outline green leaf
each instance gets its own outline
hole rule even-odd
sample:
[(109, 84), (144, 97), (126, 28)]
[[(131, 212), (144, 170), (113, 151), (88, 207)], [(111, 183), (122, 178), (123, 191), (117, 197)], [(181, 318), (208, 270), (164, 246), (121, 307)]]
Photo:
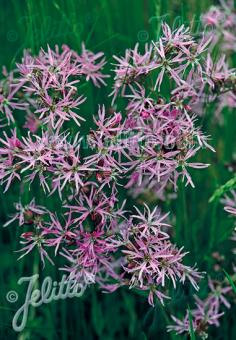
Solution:
[(224, 272), (232, 288), (234, 292), (235, 294), (236, 292), (236, 286), (234, 282), (233, 281), (232, 277), (224, 270)]
[(210, 203), (218, 199), (228, 191), (236, 187), (236, 176), (233, 177), (233, 178), (228, 181), (223, 185), (215, 191), (209, 200)]

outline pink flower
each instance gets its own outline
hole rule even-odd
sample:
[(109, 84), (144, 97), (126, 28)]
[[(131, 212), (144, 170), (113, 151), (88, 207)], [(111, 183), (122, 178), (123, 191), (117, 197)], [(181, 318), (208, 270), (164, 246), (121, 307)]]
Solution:
[(4, 134), (5, 140), (2, 138), (0, 138), (0, 143), (2, 146), (0, 149), (0, 176), (1, 184), (7, 183), (6, 184), (5, 189), (5, 193), (9, 188), (13, 180), (16, 178), (21, 181), (21, 178), (19, 172), (21, 168), (19, 164), (19, 155), (21, 152), (23, 145), (17, 137), (16, 134), (16, 130), (15, 130), (11, 132), (12, 136), (10, 137), (9, 138), (4, 130)]
[(155, 67), (154, 63), (151, 58), (152, 54), (152, 46), (145, 45), (145, 54), (140, 54), (138, 51), (139, 46), (140, 45), (136, 44), (133, 50), (126, 50), (124, 57), (120, 57), (114, 56), (114, 58), (117, 62), (115, 69), (115, 81), (114, 88), (111, 94), (113, 97), (113, 104), (120, 91), (121, 96), (125, 94), (126, 87), (133, 88), (132, 83), (137, 84), (141, 77), (146, 77)]
[(229, 213), (235, 215), (236, 215), (236, 193), (233, 189), (231, 192), (232, 197), (230, 197), (227, 195), (225, 195), (224, 199), (221, 200), (222, 203), (225, 204), (224, 210)]
[(4, 224), (4, 228), (5, 227), (14, 222), (17, 221), (19, 226), (26, 224), (26, 225), (35, 224), (39, 227), (41, 227), (41, 216), (46, 215), (47, 211), (43, 206), (39, 206), (35, 204), (35, 197), (30, 203), (24, 206), (23, 206), (21, 202), (17, 203), (15, 203), (15, 208), (17, 212), (17, 213), (13, 215), (11, 219)]
[(47, 90), (45, 90), (43, 95), (41, 95), (42, 103), (42, 107), (34, 112), (39, 114), (39, 120), (41, 120), (43, 124), (47, 124), (53, 128), (59, 130), (62, 126), (65, 121), (69, 121), (72, 118), (79, 127), (80, 125), (79, 119), (80, 120), (84, 121), (85, 119), (77, 114), (74, 110), (79, 108), (78, 107), (87, 99), (80, 96), (75, 99), (73, 97), (75, 90), (72, 88), (67, 94), (63, 94), (61, 99), (56, 102), (53, 98), (49, 96)]
[[(147, 98), (145, 95), (145, 89), (139, 85), (137, 83), (137, 87), (140, 89), (136, 91), (135, 92), (133, 88), (131, 88), (131, 91), (134, 93), (131, 95), (126, 95), (127, 98), (130, 98), (129, 101), (127, 108), (127, 110), (131, 113), (136, 112), (140, 113), (143, 118), (148, 118), (150, 115), (146, 109), (150, 109), (153, 108), (153, 99), (151, 98)], [(146, 113), (146, 117), (144, 117), (145, 115), (145, 111)]]
[(19, 242), (24, 245), (22, 246), (24, 247), (17, 251), (19, 252), (23, 252), (23, 253), (18, 259), (22, 258), (28, 254), (34, 249), (36, 248), (38, 249), (43, 266), (45, 265), (45, 258), (47, 258), (50, 263), (54, 264), (52, 260), (45, 249), (46, 246), (47, 248), (47, 241), (44, 236), (43, 232), (41, 233), (37, 231), (33, 232), (30, 232), (22, 233), (21, 236), (22, 240)]
[(9, 73), (5, 70), (3, 73), (5, 77), (5, 79), (0, 80), (0, 86), (1, 90), (0, 99), (0, 112), (2, 112), (7, 120), (8, 125), (15, 122), (14, 116), (13, 115), (13, 111), (16, 110), (25, 110), (28, 106), (27, 102), (20, 102), (19, 97), (17, 97), (18, 94), (23, 85), (23, 82), (17, 80), (17, 76), (16, 71), (13, 71)]
[(77, 237), (77, 233), (75, 227), (73, 229), (73, 222), (71, 216), (71, 214), (69, 214), (67, 220), (62, 224), (56, 215), (52, 214), (50, 214), (50, 222), (47, 222), (48, 226), (43, 228), (43, 230), (44, 234), (50, 237), (48, 240), (47, 244), (52, 247), (55, 247), (55, 256), (57, 255), (59, 247), (62, 247), (68, 244), (74, 244)]
[(33, 133), (36, 133), (38, 129), (41, 124), (40, 120), (34, 115), (34, 114), (30, 113), (26, 116), (26, 121), (23, 127)]
[[(100, 82), (102, 85), (106, 85), (104, 79), (109, 77), (109, 75), (105, 75), (101, 73), (101, 71), (106, 63), (104, 57), (104, 53), (100, 52), (95, 54), (85, 48), (85, 44), (83, 42), (82, 44), (82, 51), (81, 55), (76, 55), (76, 61), (78, 62), (80, 69), (81, 74), (86, 76), (86, 81), (90, 80), (91, 79), (94, 85), (98, 87), (100, 87)], [(97, 60), (100, 59), (99, 61)]]
[(71, 279), (75, 279), (79, 282), (85, 283), (86, 285), (94, 283), (101, 280), (102, 275), (108, 275), (117, 278), (117, 276), (113, 270), (112, 265), (112, 253), (116, 250), (116, 246), (113, 242), (112, 237), (106, 237), (103, 231), (95, 231), (90, 233), (86, 232), (82, 232), (78, 235), (76, 243), (78, 247), (74, 250), (68, 251), (65, 249), (62, 255), (70, 262), (71, 266), (67, 266), (62, 269), (68, 272)]

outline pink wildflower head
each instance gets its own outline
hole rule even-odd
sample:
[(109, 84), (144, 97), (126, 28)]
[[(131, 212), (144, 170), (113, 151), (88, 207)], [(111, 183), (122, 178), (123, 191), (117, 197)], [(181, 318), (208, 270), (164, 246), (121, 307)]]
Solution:
[(162, 290), (166, 285), (167, 280), (172, 282), (175, 289), (177, 280), (184, 282), (187, 277), (197, 290), (198, 287), (195, 280), (201, 278), (201, 275), (189, 267), (184, 266), (182, 262), (183, 257), (187, 254), (183, 252), (183, 248), (179, 249), (169, 240), (169, 235), (161, 229), (167, 225), (164, 221), (167, 215), (161, 216), (156, 207), (152, 212), (146, 207), (147, 210), (143, 214), (137, 209), (138, 215), (131, 216), (138, 221), (136, 223), (132, 222), (128, 224), (127, 230), (124, 234), (124, 247), (123, 252), (126, 259), (126, 263), (124, 267), (129, 286), (144, 290), (150, 289), (149, 302), (153, 303), (153, 296), (156, 295), (163, 302)]
[(106, 63), (104, 57), (104, 53), (100, 52), (98, 53), (94, 53), (86, 49), (85, 45), (86, 44), (82, 43), (82, 51), (81, 55), (79, 55), (75, 54), (76, 61), (78, 62), (81, 74), (85, 76), (87, 81), (91, 79), (91, 80), (95, 86), (100, 87), (100, 85), (106, 85), (104, 79), (109, 77), (109, 75), (102, 74), (101, 71)]
[(224, 210), (229, 213), (233, 215), (236, 215), (236, 193), (233, 189), (231, 192), (231, 198), (229, 195), (225, 195), (224, 200), (223, 198), (221, 202), (225, 205)]

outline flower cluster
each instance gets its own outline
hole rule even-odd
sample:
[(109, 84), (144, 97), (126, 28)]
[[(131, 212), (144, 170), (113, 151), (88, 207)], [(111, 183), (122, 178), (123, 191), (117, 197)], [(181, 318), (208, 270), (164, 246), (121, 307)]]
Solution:
[[(187, 253), (183, 252), (183, 248), (179, 249), (171, 242), (168, 233), (163, 228), (170, 226), (165, 223), (166, 215), (162, 216), (156, 207), (152, 212), (147, 206), (144, 215), (136, 208), (138, 214), (133, 216), (127, 223), (127, 226), (122, 228), (122, 237), (124, 244), (124, 248), (122, 251), (125, 256), (124, 267), (124, 280), (129, 283), (130, 288), (135, 288), (149, 291), (148, 302), (154, 306), (154, 299), (155, 295), (163, 304), (163, 298), (168, 298), (162, 291), (166, 285), (166, 281), (171, 281), (175, 289), (178, 281), (184, 283), (187, 278), (195, 288), (198, 289), (197, 281), (203, 276), (194, 268), (184, 265), (182, 260)], [(133, 220), (137, 220), (136, 224)]]
[(174, 331), (178, 334), (189, 333), (191, 328), (191, 323), (194, 332), (199, 335), (200, 339), (205, 339), (208, 337), (207, 332), (209, 327), (213, 325), (215, 326), (219, 326), (219, 321), (220, 317), (225, 313), (221, 310), (223, 306), (230, 309), (230, 304), (227, 300), (225, 296), (231, 292), (232, 288), (218, 281), (214, 281), (209, 278), (209, 283), (208, 283), (210, 291), (207, 297), (203, 300), (196, 296), (195, 297), (195, 302), (196, 308), (192, 310), (187, 311), (185, 316), (183, 320), (178, 319), (174, 316), (171, 317), (176, 324), (168, 326), (168, 331)]
[(103, 193), (94, 188), (90, 190), (83, 190), (76, 200), (76, 205), (64, 205), (67, 211), (63, 220), (58, 217), (56, 213), (52, 213), (44, 207), (35, 205), (35, 199), (25, 206), (20, 203), (16, 204), (17, 213), (4, 225), (7, 226), (17, 221), (18, 225), (23, 229), (21, 235), (22, 252), (20, 259), (37, 247), (44, 264), (46, 258), (53, 264), (53, 260), (49, 257), (50, 248), (54, 248), (54, 255), (63, 257), (66, 261), (65, 266), (61, 269), (66, 271), (71, 279), (75, 279), (86, 285), (97, 283), (106, 291), (113, 291), (122, 285), (148, 292), (148, 302), (154, 306), (154, 298), (156, 297), (164, 304), (163, 299), (168, 297), (165, 292), (167, 281), (171, 281), (175, 289), (178, 281), (184, 283), (186, 279), (190, 281), (194, 288), (198, 289), (197, 283), (203, 275), (195, 269), (183, 264), (183, 259), (187, 253), (183, 252), (183, 248), (179, 249), (171, 242), (168, 234), (164, 229), (170, 226), (165, 222), (167, 215), (161, 215), (160, 211), (156, 208), (152, 211), (146, 206), (143, 214), (136, 207), (138, 214), (126, 220), (123, 206), (118, 209), (114, 197), (108, 197)]
[[(204, 136), (196, 125), (195, 108), (207, 95), (210, 89), (212, 100), (216, 100), (216, 95), (213, 95), (219, 81), (219, 73), (227, 72), (221, 62), (213, 63), (209, 54), (207, 58), (206, 52), (211, 40), (203, 38), (200, 42), (196, 41), (188, 29), (182, 26), (172, 32), (168, 24), (162, 24), (163, 33), (159, 41), (146, 46), (144, 53), (139, 52), (138, 44), (133, 50), (127, 50), (124, 57), (114, 57), (116, 61), (115, 68), (115, 81), (112, 93), (114, 101), (122, 97), (125, 102), (127, 113), (122, 135), (126, 137), (126, 146), (122, 140), (121, 149), (127, 148), (129, 158), (126, 163), (130, 166), (129, 182), (127, 184), (127, 188), (136, 186), (139, 192), (143, 182), (151, 188), (156, 188), (160, 193), (171, 182), (176, 189), (178, 177), (186, 178), (186, 183), (194, 186), (188, 168), (203, 168), (209, 165), (191, 161), (201, 148), (209, 148), (214, 151), (208, 143), (208, 138)], [(169, 81), (168, 90), (163, 91), (167, 77)], [(232, 72), (228, 70), (227, 79), (231, 79)], [(121, 132), (114, 132), (119, 139)]]
[[(223, 89), (231, 90), (232, 74), (225, 67), (223, 58), (219, 63), (213, 63), (210, 56), (206, 57), (210, 39), (195, 40), (188, 29), (183, 26), (173, 32), (167, 24), (162, 25), (163, 32), (159, 41), (148, 44), (142, 54), (138, 45), (126, 52), (125, 57), (115, 57), (115, 78), (112, 92), (113, 100), (112, 106), (122, 102), (125, 110), (115, 112), (113, 106), (109, 111), (102, 105), (93, 117), (94, 123), (85, 139), (79, 126), (85, 119), (79, 108), (85, 100), (82, 90), (83, 81), (91, 81), (97, 87), (105, 84), (106, 75), (100, 72), (106, 63), (102, 53), (92, 54), (83, 44), (81, 55), (67, 47), (41, 50), (38, 56), (33, 56), (26, 50), (22, 61), (10, 75), (5, 72), (1, 110), (10, 126), (16, 129), (4, 131), (0, 139), (0, 181), (5, 187), (5, 192), (18, 182), (30, 184), (21, 186), (22, 191), (42, 187), (44, 195), (55, 195), (58, 199), (55, 209), (36, 205), (34, 199), (26, 207), (20, 203), (16, 204), (16, 213), (7, 224), (16, 222), (21, 229), (22, 257), (38, 248), (43, 264), (46, 258), (52, 263), (52, 248), (55, 256), (63, 257), (64, 268), (70, 277), (86, 285), (97, 283), (104, 291), (113, 291), (122, 285), (148, 292), (148, 302), (153, 306), (155, 296), (162, 302), (168, 296), (167, 281), (172, 282), (174, 289), (178, 282), (190, 281), (194, 288), (198, 288), (197, 281), (203, 276), (196, 269), (185, 265), (183, 261), (186, 253), (171, 242), (166, 221), (166, 215), (162, 216), (156, 207), (152, 212), (147, 206), (143, 214), (137, 208), (137, 216), (129, 212), (121, 198), (120, 192), (129, 189), (137, 195), (143, 188), (157, 190), (157, 195), (164, 195), (166, 189), (177, 190), (180, 176), (188, 184), (194, 185), (188, 168), (202, 169), (209, 165), (193, 159), (201, 149), (214, 149), (208, 144), (208, 139), (197, 126), (193, 106), (210, 89), (215, 91), (224, 74)], [(23, 127), (16, 127), (18, 108), (26, 111), (26, 121)]]
[(80, 155), (80, 142), (77, 135), (74, 139), (72, 144), (66, 139), (67, 135), (65, 133), (59, 134), (51, 134), (47, 131), (43, 132), (39, 135), (29, 135), (19, 140), (16, 135), (16, 130), (14, 130), (9, 138), (6, 134), (4, 139), (0, 139), (3, 146), (0, 150), (2, 156), (0, 162), (0, 177), (3, 183), (6, 182), (5, 192), (9, 187), (14, 178), (21, 180), (22, 175), (26, 181), (32, 183), (35, 178), (38, 177), (43, 190), (52, 193), (57, 189), (61, 198), (61, 192), (67, 183), (77, 193), (80, 187), (85, 185), (90, 174), (93, 170), (91, 162), (87, 161), (82, 162)]
[(102, 52), (95, 54), (85, 48), (83, 43), (81, 55), (67, 47), (69, 46), (64, 45), (61, 52), (57, 45), (53, 51), (48, 45), (47, 51), (41, 50), (38, 56), (32, 56), (29, 51), (25, 51), (22, 63), (16, 65), (16, 69), (8, 74), (5, 68), (3, 73), (6, 78), (0, 82), (1, 93), (0, 102), (0, 111), (4, 113), (9, 123), (15, 121), (13, 111), (21, 109), (27, 112), (25, 128), (29, 129), (32, 132), (36, 132), (40, 126), (45, 125), (51, 128), (58, 130), (67, 122), (72, 119), (79, 127), (81, 121), (86, 120), (78, 112), (80, 105), (87, 99), (82, 95), (78, 94), (78, 87), (81, 82), (91, 80), (95, 86), (100, 87), (100, 84), (105, 85), (104, 79), (109, 77), (101, 72), (106, 62)]
[(221, 1), (221, 6), (212, 6), (207, 12), (202, 15), (202, 22), (205, 28), (208, 30), (208, 34), (212, 37), (212, 44), (215, 46), (220, 44), (224, 51), (236, 51), (236, 39), (235, 35), (236, 23), (236, 15), (234, 9), (234, 4), (232, 0), (226, 1)]
[[(234, 9), (234, 5), (233, 1), (229, 0), (227, 1), (221, 1), (221, 6), (212, 6), (209, 11), (202, 15), (201, 20), (206, 32), (206, 36), (211, 38), (211, 42), (210, 49), (219, 49), (223, 51), (230, 57), (236, 51), (236, 39), (234, 34), (236, 27), (236, 15)], [(235, 90), (236, 90), (235, 69), (233, 68), (229, 69), (225, 54), (220, 59), (216, 66), (212, 67), (213, 64), (209, 55), (207, 63), (208, 65), (207, 70), (213, 83), (211, 86), (213, 93), (208, 97), (209, 101), (216, 101), (217, 107), (215, 111), (215, 117), (221, 124), (224, 123), (223, 117), (221, 114), (225, 107), (235, 109), (236, 105), (236, 101)], [(230, 62), (231, 58), (227, 58)]]

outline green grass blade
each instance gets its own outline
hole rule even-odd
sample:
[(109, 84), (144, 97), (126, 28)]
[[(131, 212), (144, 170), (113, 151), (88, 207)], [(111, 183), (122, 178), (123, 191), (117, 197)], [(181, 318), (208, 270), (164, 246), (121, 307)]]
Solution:
[(232, 277), (224, 270), (224, 272), (232, 288), (234, 292), (235, 294), (236, 292), (236, 286), (234, 282), (233, 281)]
[(209, 200), (210, 203), (216, 200), (217, 200), (228, 191), (236, 187), (236, 176), (233, 177), (233, 178), (228, 181), (214, 192), (214, 193)]
[(190, 336), (191, 340), (196, 340), (195, 334), (194, 332), (193, 323), (192, 314), (190, 308), (188, 308), (188, 315), (190, 326), (189, 333), (190, 331)]

